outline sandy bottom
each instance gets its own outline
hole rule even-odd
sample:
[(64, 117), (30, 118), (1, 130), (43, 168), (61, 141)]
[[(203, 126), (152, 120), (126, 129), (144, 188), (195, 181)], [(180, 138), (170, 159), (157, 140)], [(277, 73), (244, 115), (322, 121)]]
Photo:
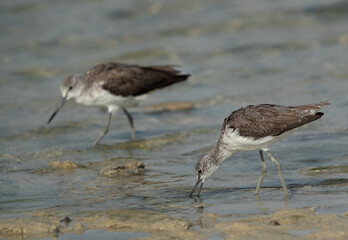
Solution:
[(324, 215), (316, 214), (314, 209), (285, 209), (266, 216), (255, 216), (234, 220), (227, 220), (220, 216), (214, 213), (203, 214), (199, 221), (199, 227), (192, 227), (196, 224), (184, 219), (174, 218), (164, 214), (148, 211), (118, 209), (110, 210), (81, 212), (77, 214), (72, 215), (54, 210), (44, 210), (33, 212), (27, 218), (13, 218), (0, 221), (0, 237), (10, 239), (32, 239), (48, 237), (57, 237), (62, 234), (71, 233), (82, 234), (88, 230), (97, 230), (125, 232), (146, 232), (151, 234), (151, 236), (137, 239), (161, 239), (165, 238), (186, 239), (202, 239), (214, 236), (220, 236), (226, 239), (344, 239), (348, 239), (348, 212), (345, 216), (335, 215)]

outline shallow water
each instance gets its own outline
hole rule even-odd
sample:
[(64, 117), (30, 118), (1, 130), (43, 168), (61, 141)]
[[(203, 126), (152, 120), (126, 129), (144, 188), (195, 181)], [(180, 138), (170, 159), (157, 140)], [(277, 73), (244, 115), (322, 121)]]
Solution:
[[(0, 219), (29, 218), (36, 212), (49, 211), (68, 214), (73, 220), (81, 212), (93, 214), (98, 211), (114, 209), (148, 211), (189, 222), (189, 232), (198, 233), (217, 239), (222, 238), (219, 232), (209, 232), (210, 221), (205, 214), (216, 214), (223, 220), (267, 215), (285, 208), (315, 207), (317, 213), (343, 215), (348, 209), (347, 149), (348, 131), (347, 125), (348, 109), (348, 54), (348, 2), (323, 0), (289, 1), (260, 0), (220, 1), (115, 1), (108, 0), (72, 1), (17, 0), (0, 2), (0, 54), (1, 58), (0, 103)], [(281, 164), (291, 195), (289, 200), (285, 202), (277, 172), (271, 161), (266, 160), (268, 171), (258, 200), (253, 193), (261, 171), (259, 156), (256, 151), (235, 154), (206, 182), (202, 191), (202, 199), (187, 197), (195, 182), (194, 167), (199, 158), (213, 146), (218, 136), (223, 119), (234, 110), (247, 104), (272, 103), (292, 105), (309, 103), (329, 99), (332, 105), (324, 108), (323, 118), (302, 128), (292, 136), (274, 145), (271, 151)], [(98, 147), (92, 147), (93, 142), (105, 125), (106, 113), (103, 109), (85, 107), (71, 102), (64, 107), (48, 127), (46, 121), (60, 101), (59, 85), (68, 74), (84, 71), (100, 62), (116, 61), (146, 65), (155, 64), (173, 64), (181, 66), (182, 71), (193, 74), (188, 81), (154, 93), (138, 108), (128, 110), (133, 114), (138, 140), (132, 141), (126, 117), (121, 112), (111, 121), (111, 130)], [(104, 237), (123, 239), (151, 236), (154, 230), (131, 228), (109, 233), (106, 229), (94, 228), (77, 234), (71, 233), (55, 236), (64, 239)], [(99, 170), (111, 164), (126, 164), (136, 160), (144, 162), (146, 171), (141, 175), (113, 178), (98, 175)], [(193, 110), (148, 113), (147, 107), (154, 104), (187, 100), (193, 104)], [(69, 160), (84, 167), (73, 169), (51, 170), (49, 162)], [(294, 235), (302, 235), (300, 229)]]

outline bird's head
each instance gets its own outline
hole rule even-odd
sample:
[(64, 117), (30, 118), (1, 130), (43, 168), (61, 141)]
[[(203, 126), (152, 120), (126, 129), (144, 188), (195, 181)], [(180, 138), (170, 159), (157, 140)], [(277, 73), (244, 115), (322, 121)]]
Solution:
[(65, 98), (65, 100), (69, 100), (73, 98), (75, 98), (80, 95), (83, 87), (82, 83), (81, 85), (83, 78), (83, 76), (76, 74), (68, 77), (62, 82), (61, 87), (61, 93), (63, 98)]
[(81, 94), (83, 90), (83, 86), (82, 82), (83, 80), (83, 76), (76, 74), (70, 76), (63, 81), (61, 85), (61, 89), (62, 99), (60, 104), (56, 110), (53, 113), (49, 119), (47, 123), (48, 124), (49, 124), (58, 112), (69, 99), (75, 98)]
[(197, 176), (197, 181), (195, 185), (190, 194), (191, 198), (192, 196), (199, 184), (201, 184), (199, 189), (198, 192), (197, 196), (199, 196), (200, 192), (205, 181), (213, 174), (214, 174), (221, 164), (219, 164), (216, 160), (216, 156), (215, 158), (214, 153), (213, 151), (203, 157), (196, 165), (195, 171)]

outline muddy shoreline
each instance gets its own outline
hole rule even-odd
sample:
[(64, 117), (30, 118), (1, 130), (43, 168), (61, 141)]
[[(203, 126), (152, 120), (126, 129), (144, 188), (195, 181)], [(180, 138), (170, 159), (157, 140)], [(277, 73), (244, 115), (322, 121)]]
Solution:
[[(95, 230), (129, 232), (143, 232), (150, 233), (151, 237), (140, 238), (143, 239), (160, 239), (161, 236), (172, 237), (176, 239), (204, 239), (216, 235), (222, 236), (226, 239), (338, 239), (347, 239), (348, 235), (348, 212), (344, 216), (331, 214), (333, 215), (316, 214), (314, 208), (303, 208), (293, 209), (289, 208), (281, 210), (269, 215), (257, 215), (235, 220), (226, 220), (224, 216), (221, 216), (215, 213), (203, 213), (201, 217), (195, 221), (189, 221), (184, 219), (171, 217), (166, 214), (149, 211), (120, 209), (116, 209), (92, 211), (85, 211), (77, 213), (66, 213), (48, 209), (32, 212), (29, 217), (15, 218), (11, 218), (4, 220), (0, 220), (0, 237), (8, 239), (33, 239), (49, 237), (55, 238), (62, 234), (67, 234), (71, 233), (82, 234), (88, 230)], [(193, 226), (198, 224), (199, 228)]]

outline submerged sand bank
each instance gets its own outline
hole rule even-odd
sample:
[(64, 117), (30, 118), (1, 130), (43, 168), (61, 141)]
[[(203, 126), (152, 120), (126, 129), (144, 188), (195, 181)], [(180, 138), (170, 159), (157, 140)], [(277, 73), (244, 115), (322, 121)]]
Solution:
[(181, 235), (186, 236), (195, 237), (195, 233), (189, 230), (191, 226), (190, 222), (182, 219), (176, 219), (164, 214), (148, 211), (115, 209), (117, 210), (106, 210), (82, 212), (66, 217), (69, 214), (48, 210), (33, 212), (30, 217), (24, 218), (13, 218), (0, 221), (0, 238), (17, 239), (31, 239), (47, 237), (55, 237), (61, 234), (74, 232), (80, 234), (89, 229), (96, 230), (114, 231), (147, 232), (155, 234), (160, 233), (169, 236)]
[[(87, 229), (94, 230), (139, 232), (147, 232), (152, 234), (151, 237), (146, 237), (142, 239), (174, 238), (179, 239), (202, 239), (213, 236), (222, 236), (226, 239), (337, 239), (348, 239), (348, 216), (315, 214), (314, 209), (285, 209), (266, 216), (256, 216), (245, 218), (241, 220), (224, 220), (224, 217), (213, 213), (203, 214), (201, 218), (195, 222), (191, 222), (185, 219), (174, 218), (165, 214), (148, 211), (116, 209), (115, 210), (89, 211), (72, 214), (63, 213), (52, 210), (43, 210), (32, 213), (31, 216), (24, 218), (13, 218), (0, 221), (0, 237), (11, 239), (30, 239), (48, 237), (56, 237), (62, 234), (74, 232), (78, 234), (83, 234)], [(69, 215), (69, 219), (65, 217)]]

